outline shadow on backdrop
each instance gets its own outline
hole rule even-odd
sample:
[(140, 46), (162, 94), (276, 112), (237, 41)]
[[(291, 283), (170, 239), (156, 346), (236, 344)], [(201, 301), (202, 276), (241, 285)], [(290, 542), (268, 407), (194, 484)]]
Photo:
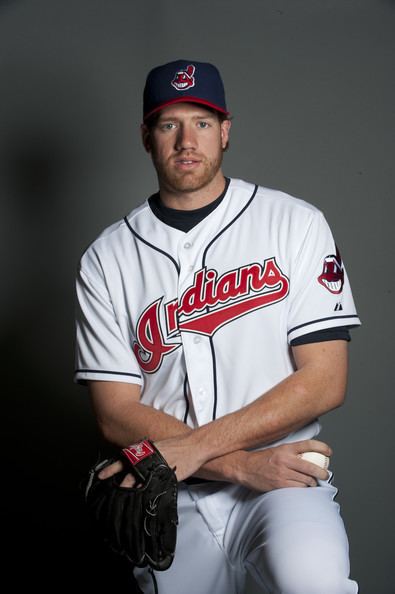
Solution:
[(90, 168), (90, 155), (83, 145), (76, 143), (70, 131), (49, 122), (44, 126), (42, 113), (36, 120), (34, 112), (18, 121), (18, 115), (14, 110), (12, 120), (2, 122), (0, 157), (0, 187), (3, 200), (3, 222), (8, 243), (3, 253), (6, 276), (0, 350), (5, 366), (5, 380), (2, 401), (7, 418), (3, 431), (11, 450), (4, 464), (4, 471), (9, 478), (9, 506), (3, 506), (3, 520), (9, 545), (7, 565), (14, 588), (37, 586), (41, 592), (53, 592), (77, 586), (99, 592), (108, 592), (125, 586), (130, 594), (135, 591), (128, 566), (109, 552), (96, 536), (86, 512), (83, 495), (83, 483), (92, 464), (109, 449), (98, 434), (84, 387), (74, 390), (72, 386), (72, 349), (74, 328), (73, 301), (73, 279), (65, 264), (63, 239), (74, 230), (63, 228), (62, 212), (67, 208), (67, 195), (73, 181)]

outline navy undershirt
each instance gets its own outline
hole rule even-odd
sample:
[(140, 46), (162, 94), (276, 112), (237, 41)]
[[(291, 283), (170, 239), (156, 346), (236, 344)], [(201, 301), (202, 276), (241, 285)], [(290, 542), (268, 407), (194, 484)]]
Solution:
[[(182, 210), (170, 208), (164, 205), (161, 201), (159, 191), (148, 198), (148, 202), (151, 209), (155, 216), (163, 222), (172, 227), (185, 232), (189, 231), (207, 216), (214, 211), (224, 198), (230, 182), (230, 178), (226, 178), (226, 183), (225, 188), (219, 197), (210, 203), (200, 208), (192, 210)], [(342, 340), (351, 341), (350, 334), (346, 326), (331, 328), (309, 333), (294, 339), (290, 342), (292, 346), (332, 340)]]
[(161, 221), (170, 226), (185, 232), (189, 231), (213, 211), (222, 201), (227, 191), (230, 182), (230, 178), (225, 178), (226, 182), (224, 190), (219, 197), (212, 202), (200, 208), (192, 210), (180, 210), (167, 207), (161, 202), (159, 192), (151, 196), (148, 201), (152, 211)]

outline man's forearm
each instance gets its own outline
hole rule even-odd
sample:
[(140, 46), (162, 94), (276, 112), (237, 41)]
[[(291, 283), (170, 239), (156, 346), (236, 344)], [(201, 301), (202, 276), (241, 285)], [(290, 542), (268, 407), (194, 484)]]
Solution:
[[(146, 436), (156, 442), (171, 438), (190, 435), (194, 430), (174, 417), (138, 402), (128, 403), (123, 411), (117, 410), (112, 418), (101, 424), (102, 431), (107, 440), (120, 447), (124, 447), (141, 439)], [(233, 452), (207, 462), (194, 474), (199, 477), (214, 480), (221, 480), (233, 482), (236, 470), (240, 462), (243, 452)]]
[[(164, 412), (138, 402), (126, 401), (122, 404), (113, 407), (103, 420), (98, 419), (100, 427), (105, 438), (116, 446), (124, 447), (146, 436), (155, 441), (178, 437), (189, 442), (191, 446), (201, 449), (206, 447), (204, 442), (209, 442), (215, 450), (212, 455), (207, 456), (207, 461), (235, 451), (271, 442), (282, 437), (316, 417), (316, 407), (310, 418), (306, 401), (310, 401), (311, 397), (298, 398), (297, 394), (292, 393), (293, 405), (289, 407), (291, 384), (294, 376), (290, 376), (289, 380), (277, 386), (250, 404), (235, 412), (195, 429), (191, 428), (176, 418)], [(304, 411), (297, 410), (303, 405)], [(224, 436), (225, 431), (228, 435)]]
[(326, 348), (333, 351), (333, 346), (323, 347), (322, 360), (326, 362), (323, 367), (318, 363), (311, 364), (301, 361), (300, 369), (250, 404), (235, 412), (193, 430), (180, 421), (162, 412), (135, 401), (125, 400), (122, 406), (110, 406), (111, 414), (106, 414), (101, 426), (106, 439), (123, 447), (147, 435), (156, 442), (177, 437), (170, 445), (173, 451), (177, 449), (176, 458), (196, 456), (199, 461), (194, 470), (200, 468), (199, 475), (208, 478), (215, 478), (217, 474), (227, 480), (231, 480), (235, 459), (224, 457), (235, 452), (239, 458), (245, 449), (273, 442), (302, 427), (324, 413), (338, 406), (344, 394), (346, 375), (346, 365), (334, 357), (328, 371)]
[[(210, 423), (200, 428), (192, 429), (183, 422), (168, 414), (138, 402), (129, 402), (113, 410), (110, 418), (107, 414), (105, 423), (99, 423), (106, 440), (120, 447), (124, 447), (139, 440), (144, 437), (149, 437), (152, 441), (165, 443), (170, 439), (175, 438), (178, 443), (185, 442), (186, 448), (200, 449), (204, 447), (203, 438), (195, 439), (201, 429), (205, 431), (215, 427), (216, 422)], [(217, 454), (204, 462), (193, 474), (197, 477), (212, 480), (219, 480), (229, 482), (239, 482), (240, 472), (244, 466), (246, 452), (242, 450), (235, 450), (232, 444), (232, 451), (221, 455)], [(264, 434), (264, 423), (261, 418), (259, 434), (260, 438), (260, 445), (273, 441), (269, 423)], [(222, 418), (226, 420), (225, 430), (230, 420), (234, 428), (234, 420), (230, 414)], [(273, 403), (268, 403), (268, 410), (273, 410)], [(253, 411), (262, 404), (254, 403)], [(280, 394), (278, 406), (281, 406), (282, 398)], [(270, 400), (275, 399), (274, 395), (268, 394)], [(239, 416), (242, 411), (238, 411), (235, 416)], [(267, 441), (263, 441), (266, 434)], [(216, 435), (210, 431), (211, 436)], [(237, 422), (243, 422), (240, 418)], [(269, 420), (271, 415), (267, 415)], [(277, 422), (277, 432), (279, 426)]]

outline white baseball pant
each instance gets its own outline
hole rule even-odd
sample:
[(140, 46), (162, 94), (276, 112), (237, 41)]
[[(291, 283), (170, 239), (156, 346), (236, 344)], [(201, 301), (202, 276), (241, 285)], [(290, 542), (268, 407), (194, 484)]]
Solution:
[(312, 488), (287, 488), (274, 490), (264, 494), (250, 491), (240, 486), (217, 482), (194, 485), (179, 484), (179, 522), (176, 553), (173, 564), (167, 571), (150, 573), (145, 569), (135, 569), (135, 575), (144, 594), (243, 594), (246, 572), (250, 573), (257, 583), (257, 590), (263, 594), (357, 594), (358, 584), (349, 578), (348, 540), (339, 511), (339, 506), (334, 500), (338, 490), (327, 481), (319, 481), (319, 486)]

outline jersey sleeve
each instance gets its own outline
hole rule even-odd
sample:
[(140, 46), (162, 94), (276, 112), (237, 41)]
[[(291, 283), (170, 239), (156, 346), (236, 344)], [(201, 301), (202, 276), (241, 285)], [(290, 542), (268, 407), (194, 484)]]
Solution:
[(293, 273), (291, 277), (290, 300), (290, 307), (288, 321), (288, 340), (289, 344), (297, 338), (317, 331), (344, 326), (350, 327), (357, 326), (361, 323), (357, 314), (347, 274), (329, 227), (321, 211), (315, 211), (293, 266)]
[(94, 380), (115, 381), (143, 385), (142, 374), (132, 349), (117, 320), (105, 283), (98, 280), (92, 281), (80, 266), (77, 278), (76, 286), (77, 296), (76, 336), (76, 367), (74, 379), (76, 383), (86, 384), (86, 380)]

